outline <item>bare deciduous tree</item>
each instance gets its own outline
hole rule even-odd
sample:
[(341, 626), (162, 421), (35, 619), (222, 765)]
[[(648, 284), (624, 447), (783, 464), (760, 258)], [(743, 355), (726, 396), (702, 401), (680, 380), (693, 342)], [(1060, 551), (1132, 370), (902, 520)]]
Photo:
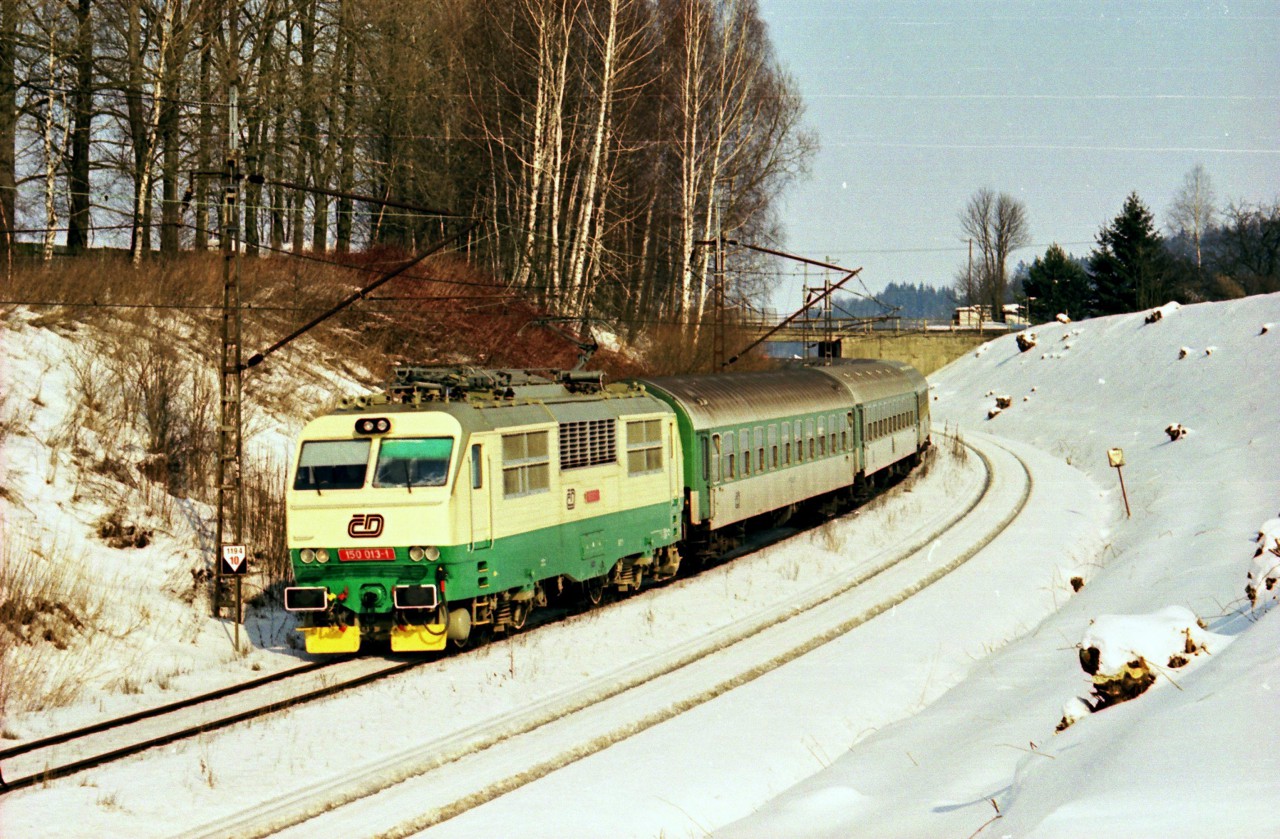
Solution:
[(1215, 204), (1216, 198), (1210, 177), (1202, 164), (1197, 164), (1185, 175), (1182, 187), (1177, 192), (1169, 211), (1169, 229), (1174, 234), (1185, 233), (1191, 237), (1195, 250), (1197, 273), (1202, 267), (1201, 241), (1204, 234), (1212, 226), (1216, 212)]
[(990, 305), (993, 319), (1002, 321), (1007, 285), (1005, 264), (1010, 252), (1031, 242), (1025, 207), (1021, 202), (1006, 193), (997, 193), (984, 187), (973, 195), (960, 215), (961, 228), (977, 250), (978, 262), (973, 276), (969, 278), (972, 288), (959, 290), (964, 292), (977, 291), (979, 299)]

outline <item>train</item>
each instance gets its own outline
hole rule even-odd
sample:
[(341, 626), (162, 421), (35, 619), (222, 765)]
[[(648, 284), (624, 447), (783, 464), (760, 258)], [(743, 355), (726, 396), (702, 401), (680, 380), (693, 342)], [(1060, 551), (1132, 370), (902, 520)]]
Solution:
[(566, 599), (587, 607), (657, 582), (740, 543), (755, 527), (781, 524), (801, 510), (832, 516), (873, 486), (911, 471), (931, 445), (927, 382), (911, 365), (885, 360), (847, 359), (826, 363), (797, 363), (774, 370), (658, 377), (607, 383), (601, 373), (399, 365), (382, 392), (343, 399), (335, 409), (310, 421), (300, 433), (286, 493), (286, 539), (294, 580), (284, 590), (284, 609), (295, 614), (309, 654), (355, 653), (366, 642), (389, 642), (392, 651), (436, 651), (465, 646), (479, 636), (519, 631), (534, 609)]

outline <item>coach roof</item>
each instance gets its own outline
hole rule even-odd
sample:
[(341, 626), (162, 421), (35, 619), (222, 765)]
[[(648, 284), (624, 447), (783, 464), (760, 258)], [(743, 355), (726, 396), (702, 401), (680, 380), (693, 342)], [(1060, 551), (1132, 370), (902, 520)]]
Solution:
[(694, 429), (698, 430), (772, 421), (801, 414), (834, 411), (848, 412), (853, 405), (848, 386), (813, 368), (792, 368), (779, 370), (711, 375), (689, 375), (641, 379), (641, 383), (657, 395), (666, 395), (688, 415)]

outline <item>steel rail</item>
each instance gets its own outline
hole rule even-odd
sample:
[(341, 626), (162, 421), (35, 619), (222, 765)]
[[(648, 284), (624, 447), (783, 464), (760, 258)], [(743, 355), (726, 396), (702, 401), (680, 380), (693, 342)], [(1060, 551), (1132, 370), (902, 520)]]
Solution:
[[(429, 658), (391, 664), (386, 668), (337, 682), (193, 725), (181, 725), (165, 734), (134, 741), (76, 760), (6, 780), (0, 769), (0, 795), (80, 772), (154, 748), (321, 698), (403, 672), (430, 662)], [(262, 688), (267, 685), (345, 663), (349, 660), (315, 662), (187, 699), (120, 717), (10, 748), (0, 752), (1, 760), (46, 749), (140, 722), (196, 709), (232, 695)]]

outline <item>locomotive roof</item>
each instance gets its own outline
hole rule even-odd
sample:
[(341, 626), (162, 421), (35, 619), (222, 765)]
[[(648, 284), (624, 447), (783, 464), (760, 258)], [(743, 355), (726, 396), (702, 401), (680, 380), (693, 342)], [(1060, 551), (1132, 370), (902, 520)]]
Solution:
[(646, 387), (669, 396), (687, 413), (695, 429), (711, 428), (773, 420), (808, 412), (847, 411), (855, 404), (924, 390), (925, 379), (910, 366), (899, 362), (858, 359), (822, 366), (802, 364), (771, 371), (661, 377), (640, 380)]
[(630, 415), (670, 411), (670, 407), (633, 384), (605, 384), (600, 372), (566, 371), (484, 370), (476, 368), (399, 367), (383, 392), (343, 399), (331, 415), (424, 413), (431, 412), (451, 414), (467, 431), (479, 431), (542, 423), (614, 418)]

